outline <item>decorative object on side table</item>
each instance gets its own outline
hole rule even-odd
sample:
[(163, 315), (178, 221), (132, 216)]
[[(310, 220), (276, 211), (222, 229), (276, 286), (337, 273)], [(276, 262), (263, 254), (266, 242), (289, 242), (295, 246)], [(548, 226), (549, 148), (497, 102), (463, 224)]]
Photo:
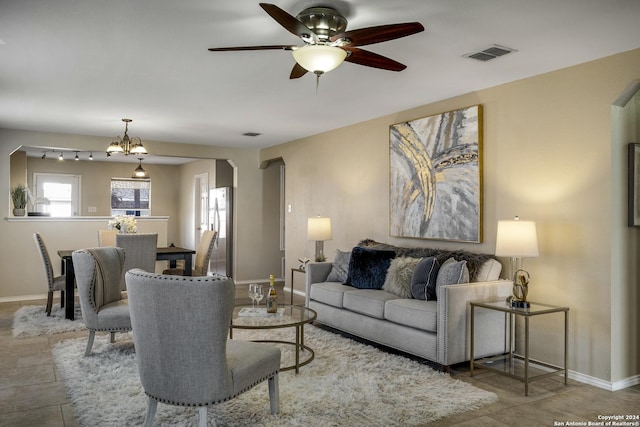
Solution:
[(137, 229), (136, 220), (134, 216), (120, 215), (116, 215), (109, 221), (108, 226), (108, 230), (118, 230), (119, 233), (126, 234), (136, 233)]
[(308, 218), (308, 225), (307, 230), (308, 240), (316, 241), (315, 252), (315, 262), (322, 262), (326, 261), (323, 251), (323, 244), (325, 240), (331, 240), (332, 236), (331, 221), (329, 217), (315, 216), (317, 217)]
[(513, 296), (510, 296), (507, 301), (514, 307), (523, 308), (528, 308), (530, 305), (526, 298), (528, 291), (528, 286), (530, 277), (528, 272), (522, 269), (522, 257), (535, 257), (539, 256), (535, 221), (521, 221), (517, 215), (513, 220), (500, 220), (498, 223), (496, 241), (495, 256), (507, 256), (511, 258), (509, 273), (508, 277), (513, 277)]
[(298, 270), (306, 270), (306, 266), (310, 259), (305, 257), (303, 258), (298, 258), (298, 261), (301, 263), (299, 267), (298, 266)]
[(10, 191), (11, 198), (14, 206), (13, 211), (13, 216), (24, 216), (27, 203), (27, 187), (22, 184), (18, 184), (11, 188)]

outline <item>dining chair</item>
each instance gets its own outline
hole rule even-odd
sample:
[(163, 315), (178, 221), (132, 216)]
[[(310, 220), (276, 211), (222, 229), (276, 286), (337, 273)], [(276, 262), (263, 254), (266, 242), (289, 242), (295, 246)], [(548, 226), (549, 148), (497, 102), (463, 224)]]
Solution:
[(47, 288), (48, 288), (46, 309), (47, 316), (50, 316), (53, 303), (54, 291), (60, 291), (60, 308), (64, 307), (64, 294), (66, 277), (63, 275), (55, 276), (53, 270), (52, 264), (45, 244), (40, 234), (36, 232), (33, 234), (34, 240), (39, 250), (42, 262), (44, 267), (47, 283)]
[[(209, 268), (209, 263), (214, 247), (217, 231), (207, 230), (202, 234), (197, 250), (196, 248), (195, 265), (192, 271), (192, 276), (207, 276)], [(163, 274), (174, 275), (185, 275), (184, 265), (182, 268), (178, 267), (163, 270)]]
[(105, 246), (116, 246), (115, 241), (115, 237), (119, 230), (98, 230), (98, 246), (102, 247)]
[(145, 271), (151, 272), (155, 272), (155, 268), (157, 247), (157, 239), (158, 235), (154, 233), (137, 233), (133, 234), (115, 234), (115, 246), (123, 248), (125, 252), (125, 261), (121, 279), (121, 291), (126, 291), (126, 287), (124, 274), (129, 270), (135, 268), (139, 268)]
[(77, 250), (72, 253), (72, 257), (83, 319), (89, 332), (88, 340), (85, 352), (85, 357), (90, 355), (94, 340), (96, 331), (110, 331), (110, 342), (115, 342), (115, 332), (124, 332), (132, 330), (127, 299), (122, 296), (120, 285), (125, 259), (124, 249), (115, 247), (98, 247), (94, 248)]
[(158, 402), (174, 405), (199, 407), (199, 426), (207, 425), (207, 407), (232, 399), (263, 381), (268, 381), (271, 414), (277, 414), (279, 410), (278, 376), (281, 358), (280, 349), (269, 344), (227, 339), (234, 307), (235, 285), (231, 279), (224, 277), (198, 277), (162, 275), (131, 269), (126, 276), (135, 349), (141, 383), (149, 399), (144, 426), (152, 426)]

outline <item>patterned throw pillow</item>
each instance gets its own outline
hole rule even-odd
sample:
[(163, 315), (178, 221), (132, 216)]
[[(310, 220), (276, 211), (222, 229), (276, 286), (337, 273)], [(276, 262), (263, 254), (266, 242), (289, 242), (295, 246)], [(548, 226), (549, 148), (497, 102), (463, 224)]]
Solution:
[(411, 287), (411, 282), (414, 271), (421, 258), (403, 257), (399, 257), (392, 260), (382, 289), (388, 292), (403, 298), (412, 298)]
[(351, 251), (347, 252), (339, 250), (336, 250), (335, 258), (332, 264), (332, 268), (326, 280), (328, 282), (333, 282), (346, 283), (348, 275), (349, 263), (351, 255)]
[(385, 281), (386, 275), (391, 261), (395, 256), (395, 251), (377, 250), (359, 247), (354, 247), (351, 254), (348, 276), (346, 284), (361, 289), (381, 289)]
[(442, 265), (439, 270), (436, 282), (436, 298), (439, 298), (440, 287), (446, 285), (469, 283), (469, 272), (465, 261), (457, 261), (453, 258), (448, 258)]
[(436, 281), (439, 269), (439, 263), (435, 257), (425, 257), (416, 266), (411, 281), (411, 293), (413, 298), (423, 300), (436, 300)]

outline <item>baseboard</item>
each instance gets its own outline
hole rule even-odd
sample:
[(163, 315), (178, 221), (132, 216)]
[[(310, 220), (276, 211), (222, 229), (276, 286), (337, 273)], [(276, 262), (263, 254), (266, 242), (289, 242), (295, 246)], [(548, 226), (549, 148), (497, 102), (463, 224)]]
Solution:
[(0, 297), (0, 303), (9, 302), (14, 302), (25, 301), (47, 299), (47, 294), (39, 294), (35, 295), (24, 295), (18, 296)]
[[(295, 290), (295, 288), (293, 292), (296, 296), (297, 295), (305, 297), (306, 296), (305, 292), (304, 292), (300, 290)], [(291, 288), (286, 286), (282, 289), (287, 292), (291, 292)]]
[(600, 388), (609, 391), (617, 391), (640, 384), (640, 375), (635, 375), (620, 381), (613, 382), (607, 381), (580, 373), (575, 371), (569, 370), (568, 375), (570, 379)]

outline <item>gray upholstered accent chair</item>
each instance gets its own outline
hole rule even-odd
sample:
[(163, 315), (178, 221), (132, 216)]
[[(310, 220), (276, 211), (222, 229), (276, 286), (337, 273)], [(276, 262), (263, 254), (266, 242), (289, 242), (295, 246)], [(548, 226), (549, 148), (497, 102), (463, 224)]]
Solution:
[(113, 247), (100, 247), (73, 251), (72, 255), (82, 314), (85, 323), (90, 332), (84, 356), (90, 355), (94, 340), (96, 331), (110, 331), (110, 342), (115, 342), (115, 332), (124, 332), (132, 330), (127, 299), (122, 297), (120, 286), (125, 257), (124, 249)]
[(150, 272), (155, 272), (155, 268), (157, 247), (157, 234), (145, 233), (146, 234), (138, 233), (134, 234), (115, 234), (115, 246), (125, 249), (125, 262), (120, 285), (121, 291), (126, 291), (126, 287), (124, 274), (131, 269), (138, 268)]
[(277, 414), (279, 410), (278, 374), (281, 356), (280, 349), (269, 344), (227, 339), (234, 306), (235, 286), (231, 279), (211, 276), (197, 277), (151, 274), (137, 269), (126, 272), (127, 284), (136, 355), (141, 382), (148, 397), (148, 406), (144, 426), (152, 426), (158, 402), (173, 405), (199, 407), (199, 426), (205, 426), (207, 422), (207, 407), (229, 400), (250, 389), (264, 380), (268, 380), (271, 414)]
[(34, 233), (33, 236), (40, 253), (46, 276), (48, 288), (46, 310), (47, 316), (50, 316), (52, 308), (54, 292), (56, 291), (60, 291), (60, 306), (64, 308), (64, 294), (66, 279), (65, 275), (55, 276), (54, 274), (52, 264), (44, 241), (39, 233)]
[[(217, 231), (207, 230), (202, 233), (202, 234), (196, 253), (195, 260), (195, 264), (191, 276), (206, 276), (208, 273), (209, 263), (214, 247)], [(162, 274), (179, 275), (185, 275), (185, 269), (177, 267), (164, 270)]]

